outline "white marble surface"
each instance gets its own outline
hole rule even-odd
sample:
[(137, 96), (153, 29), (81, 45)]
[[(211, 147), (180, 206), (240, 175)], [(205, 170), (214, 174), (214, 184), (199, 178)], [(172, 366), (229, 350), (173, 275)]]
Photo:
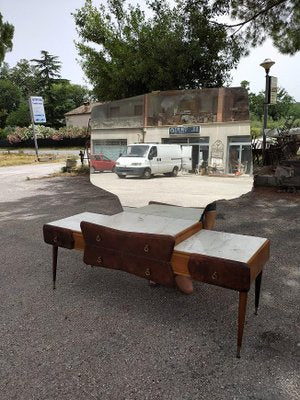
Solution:
[(194, 253), (242, 262), (247, 263), (250, 259), (261, 247), (267, 240), (264, 238), (221, 232), (212, 231), (203, 229), (189, 238), (179, 244), (175, 247), (175, 251), (178, 251), (186, 253)]
[(51, 222), (50, 225), (52, 225), (69, 229), (73, 231), (81, 232), (80, 225), (81, 220), (109, 227), (120, 230), (145, 233), (162, 234), (174, 236), (187, 229), (198, 221), (192, 221), (188, 219), (181, 219), (134, 213), (125, 211), (111, 216), (100, 214), (86, 212), (74, 215), (70, 217), (56, 221)]
[(155, 215), (163, 217), (177, 218), (182, 219), (186, 219), (191, 220), (195, 222), (199, 221), (205, 208), (195, 208), (181, 207), (166, 205), (152, 204), (143, 207), (135, 208), (127, 207), (123, 207), (126, 212), (138, 213), (140, 214)]

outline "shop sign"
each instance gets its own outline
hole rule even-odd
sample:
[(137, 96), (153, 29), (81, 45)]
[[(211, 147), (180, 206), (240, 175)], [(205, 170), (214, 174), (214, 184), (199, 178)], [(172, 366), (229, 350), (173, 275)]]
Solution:
[(195, 134), (200, 134), (200, 126), (175, 126), (169, 128), (169, 134), (172, 135), (178, 135)]

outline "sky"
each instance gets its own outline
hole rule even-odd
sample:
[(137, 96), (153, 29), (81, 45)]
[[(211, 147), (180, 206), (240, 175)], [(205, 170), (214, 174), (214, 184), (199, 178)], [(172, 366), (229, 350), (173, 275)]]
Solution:
[[(44, 0), (0, 0), (0, 10), (4, 20), (14, 25), (15, 31), (13, 42), (13, 50), (6, 54), (5, 61), (12, 67), (21, 59), (40, 58), (40, 50), (47, 50), (50, 54), (58, 56), (62, 64), (61, 74), (63, 78), (68, 79), (73, 83), (87, 85), (88, 83), (79, 64), (77, 52), (74, 42), (78, 38), (73, 17), (70, 13), (83, 6), (85, 0), (54, 0), (48, 1)], [(231, 72), (232, 78), (231, 86), (239, 86), (242, 80), (250, 81), (250, 90), (255, 93), (264, 90), (265, 78), (264, 70), (259, 64), (266, 58), (271, 58), (276, 64), (271, 68), (270, 75), (278, 77), (278, 86), (285, 88), (296, 101), (300, 101), (300, 81), (299, 77), (300, 65), (300, 52), (293, 56), (282, 55), (275, 49), (270, 39), (258, 48), (252, 49), (249, 56), (241, 59), (237, 68)], [(95, 6), (100, 1), (94, 0)]]

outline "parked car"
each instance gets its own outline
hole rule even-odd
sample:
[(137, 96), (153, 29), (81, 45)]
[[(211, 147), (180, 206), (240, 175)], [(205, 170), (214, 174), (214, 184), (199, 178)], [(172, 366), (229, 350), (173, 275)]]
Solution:
[(110, 171), (114, 172), (115, 170), (115, 162), (104, 155), (102, 154), (98, 154), (100, 155), (92, 155), (90, 161), (90, 172), (92, 173), (97, 172)]

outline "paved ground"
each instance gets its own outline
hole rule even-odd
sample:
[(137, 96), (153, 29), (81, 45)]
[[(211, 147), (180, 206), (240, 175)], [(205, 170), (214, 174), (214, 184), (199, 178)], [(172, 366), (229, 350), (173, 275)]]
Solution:
[(219, 199), (230, 199), (238, 197), (250, 191), (253, 184), (253, 177), (246, 176), (234, 177), (215, 177), (203, 176), (192, 174), (179, 174), (176, 178), (172, 177), (156, 176), (148, 180), (132, 177), (124, 179), (120, 179), (115, 173), (108, 172), (106, 173), (96, 173), (91, 175), (91, 182), (95, 185), (117, 195), (123, 205), (135, 207), (143, 206), (148, 204), (149, 200), (162, 201), (187, 207), (204, 206), (210, 202)]
[(0, 172), (1, 182), (3, 185), (6, 180), (8, 185), (17, 181), (21, 182), (25, 179), (31, 179), (48, 176), (54, 172), (59, 172), (62, 166), (65, 166), (66, 163), (40, 163), (38, 164), (28, 164), (16, 166), (4, 167), (0, 167)]
[(154, 399), (187, 400), (195, 399), (276, 400), (295, 400), (299, 398), (300, 387), (299, 374), (299, 319), (300, 313), (299, 274), (299, 198), (291, 194), (252, 193), (235, 200), (218, 202), (219, 216), (216, 229), (267, 237), (272, 241), (272, 257), (263, 276), (261, 306), (258, 317), (253, 316), (254, 301), (253, 288), (249, 300), (247, 318), (241, 360), (235, 359), (237, 293), (198, 283), (194, 295), (183, 296), (177, 291), (162, 287), (150, 288), (145, 281), (121, 272), (90, 268), (83, 265), (81, 252), (61, 250), (59, 255), (58, 286), (56, 292), (51, 289), (51, 248), (42, 241), (42, 227), (44, 223), (84, 211), (113, 213), (122, 209), (117, 197), (91, 185), (87, 179), (81, 177), (34, 180), (22, 180), (11, 174), (4, 185), (1, 175), (0, 217), (1, 264), (0, 297), (1, 322), (0, 327), (0, 399), (32, 400)]

